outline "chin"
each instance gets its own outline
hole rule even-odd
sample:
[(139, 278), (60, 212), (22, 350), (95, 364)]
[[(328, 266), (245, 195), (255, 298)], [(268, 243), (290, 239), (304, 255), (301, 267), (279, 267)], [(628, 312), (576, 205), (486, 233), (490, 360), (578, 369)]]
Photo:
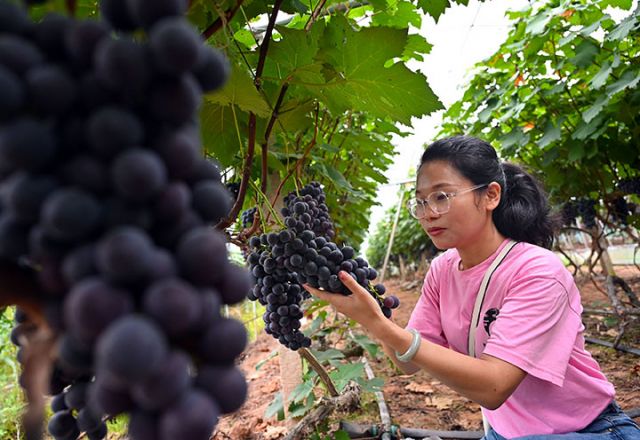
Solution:
[(455, 247), (455, 245), (449, 241), (440, 239), (438, 237), (432, 238), (430, 237), (431, 240), (435, 247), (439, 250), (447, 250)]

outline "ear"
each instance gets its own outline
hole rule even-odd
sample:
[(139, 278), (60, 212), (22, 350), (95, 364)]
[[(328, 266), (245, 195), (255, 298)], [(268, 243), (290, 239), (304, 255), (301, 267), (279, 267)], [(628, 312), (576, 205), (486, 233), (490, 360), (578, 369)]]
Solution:
[(486, 207), (489, 211), (493, 211), (499, 204), (501, 199), (501, 188), (499, 184), (494, 181), (489, 184), (485, 193), (485, 197)]

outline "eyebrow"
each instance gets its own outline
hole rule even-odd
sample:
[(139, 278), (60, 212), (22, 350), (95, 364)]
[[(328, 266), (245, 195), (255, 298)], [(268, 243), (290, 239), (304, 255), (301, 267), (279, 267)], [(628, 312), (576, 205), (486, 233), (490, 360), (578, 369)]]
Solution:
[[(448, 183), (444, 182), (445, 183), (439, 183), (433, 186), (429, 192), (436, 190), (438, 190), (442, 188), (447, 187), (455, 186), (456, 185), (452, 183)], [(419, 195), (423, 193), (426, 193), (426, 190), (423, 191), (423, 190), (416, 188), (416, 194)]]

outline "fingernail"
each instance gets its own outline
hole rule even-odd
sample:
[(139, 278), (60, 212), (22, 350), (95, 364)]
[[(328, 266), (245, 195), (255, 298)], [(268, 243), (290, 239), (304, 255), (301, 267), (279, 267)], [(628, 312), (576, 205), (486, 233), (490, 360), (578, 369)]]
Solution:
[(347, 276), (346, 272), (341, 270), (340, 272), (339, 270), (338, 276), (342, 278), (346, 277)]

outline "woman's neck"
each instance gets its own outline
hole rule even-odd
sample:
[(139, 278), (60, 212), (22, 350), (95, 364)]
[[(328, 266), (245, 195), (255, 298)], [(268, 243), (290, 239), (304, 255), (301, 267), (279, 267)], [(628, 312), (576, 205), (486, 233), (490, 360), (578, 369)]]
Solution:
[(492, 225), (493, 227), (483, 234), (483, 239), (457, 249), (458, 252), (461, 258), (460, 265), (460, 270), (467, 270), (481, 263), (494, 253), (504, 241), (505, 237)]

